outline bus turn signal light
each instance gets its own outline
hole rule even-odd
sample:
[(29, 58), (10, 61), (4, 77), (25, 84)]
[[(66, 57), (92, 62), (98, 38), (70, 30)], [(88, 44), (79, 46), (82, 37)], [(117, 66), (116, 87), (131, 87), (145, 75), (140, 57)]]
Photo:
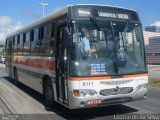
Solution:
[(73, 95), (75, 96), (79, 96), (80, 94), (79, 90), (73, 90)]

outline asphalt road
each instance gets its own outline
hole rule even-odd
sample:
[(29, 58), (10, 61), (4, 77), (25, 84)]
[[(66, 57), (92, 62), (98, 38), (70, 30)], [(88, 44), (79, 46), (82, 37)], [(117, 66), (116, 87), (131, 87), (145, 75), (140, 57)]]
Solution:
[(148, 99), (140, 101), (118, 105), (104, 107), (98, 108), (84, 109), (74, 110), (70, 110), (60, 105), (57, 105), (56, 108), (50, 109), (46, 108), (45, 106), (44, 99), (42, 95), (27, 87), (21, 84), (17, 87), (13, 85), (12, 81), (8, 76), (4, 69), (4, 65), (0, 64), (0, 120), (6, 118), (4, 117), (17, 118), (23, 120), (66, 120), (64, 119), (71, 120), (84, 120), (88, 119), (95, 120), (99, 120), (116, 119), (116, 117), (114, 116), (125, 114), (145, 114), (143, 115), (150, 114), (160, 114), (160, 89), (156, 88), (149, 88), (148, 93)]

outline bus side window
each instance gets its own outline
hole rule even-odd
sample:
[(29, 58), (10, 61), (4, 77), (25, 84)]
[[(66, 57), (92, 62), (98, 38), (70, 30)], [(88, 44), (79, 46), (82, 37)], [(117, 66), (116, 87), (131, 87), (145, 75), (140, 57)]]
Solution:
[(40, 47), (40, 43), (38, 42), (40, 42), (38, 38), (39, 38), (39, 29), (37, 28), (35, 29), (34, 30), (34, 38), (32, 42), (31, 40), (31, 54), (37, 55), (36, 54), (38, 55), (39, 53)]
[(17, 55), (17, 36), (14, 36), (13, 39), (13, 54), (16, 55)]
[(24, 54), (24, 50), (25, 52), (24, 46), (26, 45), (24, 45), (26, 42), (26, 33), (23, 33), (23, 56)]
[(19, 34), (21, 35), (18, 35), (18, 55), (22, 55), (23, 49), (23, 34)]
[(7, 48), (8, 44), (7, 46), (8, 41), (7, 43), (8, 40), (6, 39), (5, 45)]
[(24, 33), (23, 36), (23, 46), (24, 44), (23, 51), (23, 55), (27, 55), (30, 54), (30, 41), (29, 36), (30, 38), (30, 32), (26, 32), (28, 33)]
[(50, 26), (49, 35), (49, 45), (50, 51), (49, 49), (49, 54), (54, 54), (54, 45), (55, 35), (54, 37), (55, 31), (55, 24), (53, 22)]
[(6, 56), (8, 52), (8, 48), (9, 46), (8, 47), (9, 40), (10, 39), (6, 39), (5, 44)]
[(34, 41), (34, 30), (31, 30), (30, 37), (30, 41)]
[[(48, 31), (49, 27), (49, 24), (48, 24), (44, 26), (44, 39), (40, 40), (42, 41), (41, 48), (41, 54), (43, 54), (47, 55), (49, 52), (49, 41), (48, 43), (49, 39), (49, 36), (48, 38), (49, 29)], [(42, 52), (42, 50), (43, 50), (43, 51)]]
[(46, 48), (47, 46), (46, 31), (46, 26), (41, 26), (39, 29), (39, 40), (40, 50), (40, 54), (44, 54), (43, 55), (47, 54)]
[(44, 53), (44, 26), (43, 26), (39, 27), (38, 31), (39, 29), (38, 34), (38, 38), (37, 47), (39, 47), (39, 51), (40, 53)]

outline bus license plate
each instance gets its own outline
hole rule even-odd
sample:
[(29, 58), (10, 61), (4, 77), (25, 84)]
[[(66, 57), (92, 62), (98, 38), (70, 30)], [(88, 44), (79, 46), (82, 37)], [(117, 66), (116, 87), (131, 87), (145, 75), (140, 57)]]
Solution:
[(94, 105), (101, 104), (101, 99), (96, 99), (94, 100), (89, 100), (87, 101), (87, 105)]

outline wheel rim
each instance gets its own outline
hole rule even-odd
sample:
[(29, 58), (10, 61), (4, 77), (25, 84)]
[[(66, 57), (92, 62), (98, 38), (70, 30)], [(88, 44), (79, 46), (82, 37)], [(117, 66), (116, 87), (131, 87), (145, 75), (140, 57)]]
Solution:
[(46, 86), (46, 98), (47, 100), (51, 100), (53, 95), (52, 89), (48, 86), (47, 88)]

